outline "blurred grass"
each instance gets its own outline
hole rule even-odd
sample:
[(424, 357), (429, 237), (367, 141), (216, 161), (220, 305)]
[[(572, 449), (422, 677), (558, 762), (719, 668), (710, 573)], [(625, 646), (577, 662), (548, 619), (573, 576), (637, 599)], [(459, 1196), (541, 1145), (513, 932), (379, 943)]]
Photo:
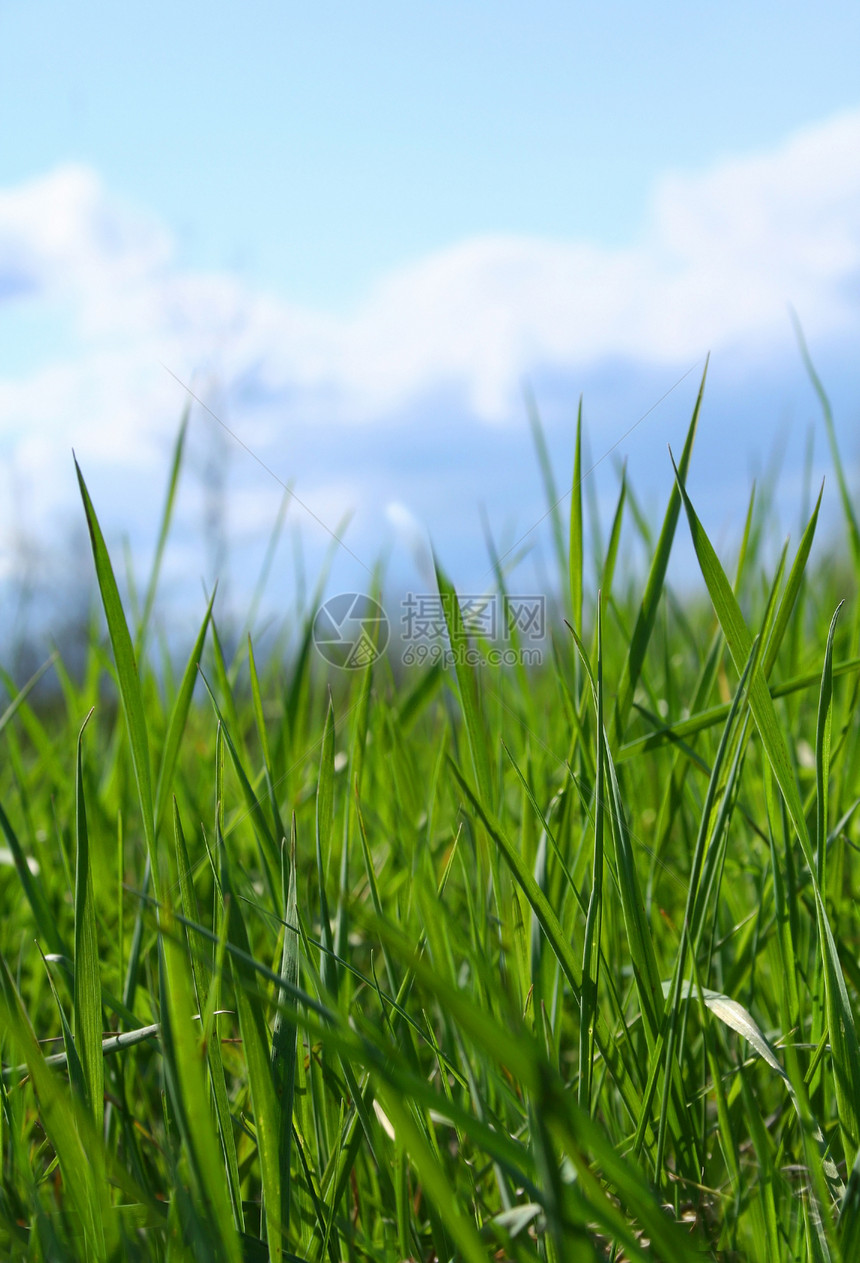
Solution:
[[(622, 472), (615, 517), (593, 577), (583, 541), (581, 409), (575, 429), (571, 504), (566, 532), (536, 408), (530, 415), (549, 505), (567, 626), (555, 627), (541, 667), (490, 667), (440, 566), (436, 576), (456, 665), (394, 670), (384, 657), (360, 671), (327, 671), (313, 649), (310, 606), (292, 660), (256, 655), (250, 634), (228, 659), (210, 601), (181, 673), (162, 669), (147, 648), (184, 451), (184, 422), (174, 452), (154, 566), (138, 614), (127, 615), (82, 472), (78, 473), (108, 637), (93, 625), (80, 675), (55, 662), (62, 693), (47, 711), (3, 674), (9, 700), (0, 718), (0, 899), (0, 1255), (12, 1259), (307, 1260), (838, 1259), (853, 1260), (860, 1241), (860, 1053), (857, 1042), (860, 749), (856, 514), (819, 382), (846, 533), (838, 565), (809, 567), (821, 500), (813, 506), (796, 550), (767, 569), (768, 496), (751, 496), (733, 580), (687, 495), (701, 392), (659, 533), (654, 537)], [(678, 532), (690, 533), (709, 600), (679, 601), (666, 582)], [(651, 548), (643, 590), (617, 585), (616, 561), (630, 532)], [(500, 591), (508, 580), (489, 536), (489, 553)]]

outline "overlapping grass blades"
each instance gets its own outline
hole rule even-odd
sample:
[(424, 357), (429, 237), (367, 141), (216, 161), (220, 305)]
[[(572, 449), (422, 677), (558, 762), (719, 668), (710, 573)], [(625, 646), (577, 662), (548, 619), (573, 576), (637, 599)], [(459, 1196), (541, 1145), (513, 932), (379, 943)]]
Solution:
[[(755, 672), (750, 685), (750, 707), (772, 770), (798, 837), (809, 870), (814, 898), (826, 998), (827, 1022), (831, 1046), (840, 1125), (846, 1157), (852, 1162), (860, 1143), (858, 1116), (860, 1109), (860, 1052), (853, 1013), (819, 878), (819, 872), (795, 774), (784, 736), (764, 674)], [(739, 606), (715, 552), (695, 512), (678, 473), (678, 482), (701, 570), (735, 664), (741, 670), (752, 649), (752, 640)], [(827, 641), (823, 680), (832, 686), (832, 640), (835, 617)], [(819, 767), (818, 781), (820, 787), (825, 779), (823, 767)], [(822, 765), (824, 750), (820, 745), (817, 762)]]
[[(0, 894), (9, 913), (0, 921), (0, 1255), (11, 1258), (375, 1260), (504, 1258), (514, 1263), (566, 1263), (567, 1259), (853, 1258), (860, 1235), (860, 1146), (857, 1142), (857, 801), (860, 796), (856, 567), (830, 571), (811, 562), (822, 500), (809, 501), (797, 550), (766, 566), (768, 487), (751, 495), (730, 582), (686, 490), (702, 396), (700, 390), (660, 532), (653, 534), (623, 473), (608, 537), (588, 542), (583, 513), (585, 429), (581, 407), (572, 430), (572, 494), (566, 531), (536, 409), (532, 417), (552, 523), (558, 605), (572, 627), (554, 626), (542, 667), (491, 668), (440, 563), (436, 571), (452, 662), (404, 674), (383, 659), (356, 673), (327, 672), (313, 650), (313, 609), (302, 608), (278, 643), (298, 646), (290, 659), (220, 638), (213, 593), (180, 670), (150, 657), (158, 578), (180, 482), (185, 430), (179, 430), (152, 572), (128, 621), (96, 513), (78, 470), (110, 650), (94, 624), (80, 680), (57, 661), (61, 692), (48, 704), (1, 676), (10, 696), (0, 721)], [(674, 595), (668, 568), (683, 508), (708, 600)], [(617, 563), (630, 530), (652, 549), (641, 592)], [(500, 593), (515, 589), (487, 527), (488, 550)]]

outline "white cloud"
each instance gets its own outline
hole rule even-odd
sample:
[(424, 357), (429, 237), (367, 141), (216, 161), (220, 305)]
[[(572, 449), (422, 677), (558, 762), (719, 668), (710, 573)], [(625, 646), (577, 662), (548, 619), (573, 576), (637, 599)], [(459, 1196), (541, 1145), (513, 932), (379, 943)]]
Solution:
[[(651, 216), (635, 246), (611, 251), (579, 243), (499, 236), (469, 239), (382, 278), (350, 320), (304, 311), (274, 296), (250, 290), (232, 277), (180, 271), (172, 261), (168, 232), (110, 195), (92, 172), (74, 166), (0, 195), (0, 261), (9, 290), (26, 279), (40, 294), (69, 303), (71, 321), (100, 361), (80, 359), (82, 373), (111, 372), (108, 358), (130, 348), (147, 373), (134, 375), (133, 390), (144, 389), (147, 405), (164, 405), (155, 365), (163, 357), (181, 375), (211, 363), (227, 376), (249, 375), (266, 391), (323, 392), (342, 419), (366, 419), (398, 409), (414, 397), (443, 383), (464, 387), (478, 416), (495, 420), (505, 415), (523, 372), (538, 364), (579, 366), (610, 355), (677, 363), (742, 339), (769, 340), (786, 332), (786, 304), (793, 301), (811, 327), (829, 330), (855, 323), (860, 286), (860, 113), (854, 112), (802, 131), (773, 152), (721, 163), (702, 173), (663, 176), (655, 187)], [(121, 357), (114, 362), (121, 377), (133, 367)]]
[[(163, 363), (186, 382), (220, 381), (226, 398), (240, 399), (229, 419), (263, 446), (260, 454), (288, 475), (276, 444), (287, 416), (316, 426), (317, 452), (328, 444), (328, 458), (301, 472), (325, 520), (345, 506), (345, 489), (362, 491), (338, 457), (337, 426), (408, 423), (411, 407), (437, 390), (461, 391), (477, 421), (500, 422), (518, 414), (521, 376), (540, 367), (579, 373), (605, 359), (687, 367), (707, 351), (744, 347), (766, 351), (791, 340), (785, 305), (793, 302), (813, 337), (857, 331), (860, 290), (860, 111), (803, 130), (772, 152), (724, 161), (700, 173), (662, 176), (639, 239), (624, 250), (510, 236), (485, 236), (461, 242), (382, 278), (349, 319), (307, 311), (226, 275), (204, 274), (179, 267), (169, 229), (114, 196), (93, 171), (72, 165), (0, 194), (0, 320), (24, 313), (36, 333), (44, 323), (44, 351), (24, 356), (27, 370), (0, 369), (0, 445), (32, 490), (31, 514), (41, 518), (54, 501), (74, 494), (69, 452), (72, 445), (90, 468), (130, 470), (141, 480), (164, 466), (165, 444), (185, 400)], [(380, 462), (387, 459), (383, 441), (375, 446)]]
[(119, 289), (148, 283), (152, 273), (167, 265), (171, 249), (169, 233), (152, 219), (114, 197), (108, 197), (96, 174), (83, 166), (69, 165), (16, 188), (0, 191), (0, 271), (18, 276), (24, 289), (50, 297), (74, 297), (83, 315), (97, 317), (103, 300), (109, 302)]

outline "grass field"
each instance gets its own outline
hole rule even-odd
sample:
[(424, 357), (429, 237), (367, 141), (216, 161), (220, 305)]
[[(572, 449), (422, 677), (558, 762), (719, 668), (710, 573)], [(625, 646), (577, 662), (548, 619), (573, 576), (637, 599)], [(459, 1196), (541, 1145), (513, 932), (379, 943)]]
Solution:
[[(248, 638), (228, 661), (210, 608), (179, 672), (153, 635), (157, 580), (181, 468), (184, 430), (177, 444), (155, 568), (146, 587), (124, 612), (96, 515), (79, 472), (101, 602), (82, 677), (72, 679), (57, 656), (53, 700), (4, 679), (9, 705), (0, 718), (0, 1055), (0, 1256), (11, 1259), (390, 1260), (855, 1259), (860, 1256), (860, 1047), (857, 1034), (860, 751), (860, 532), (822, 400), (845, 528), (833, 566), (808, 566), (821, 501), (772, 571), (764, 567), (767, 513), (753, 494), (738, 556), (719, 560), (685, 492), (698, 414), (696, 409), (664, 519), (650, 533), (621, 482), (616, 515), (596, 568), (585, 554), (578, 426), (572, 496), (552, 517), (564, 611), (540, 668), (474, 666), (459, 605), (439, 572), (453, 670), (432, 665), (395, 672), (386, 656), (361, 671), (326, 670), (304, 619), (288, 667), (277, 652), (256, 661)], [(665, 583), (670, 554), (683, 535), (692, 538), (704, 582), (702, 598), (681, 603)], [(616, 563), (637, 534), (649, 550), (650, 571), (635, 585)], [(538, 448), (551, 504), (557, 498), (538, 429)]]

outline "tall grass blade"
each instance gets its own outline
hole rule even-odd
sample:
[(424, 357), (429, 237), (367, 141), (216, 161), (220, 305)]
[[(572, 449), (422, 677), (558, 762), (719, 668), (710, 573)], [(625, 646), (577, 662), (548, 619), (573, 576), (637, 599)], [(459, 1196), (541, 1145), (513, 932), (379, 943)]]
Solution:
[(182, 1141), (199, 1193), (199, 1204), (193, 1212), (198, 1253), (208, 1251), (215, 1259), (239, 1263), (241, 1252), (231, 1209), (224, 1166), (219, 1160), (220, 1152), (212, 1123), (205, 1073), (205, 1058), (194, 1017), (196, 1008), (188, 962), (170, 908), (161, 907), (161, 969), (162, 1036), (167, 1085)]
[(1, 804), (0, 807), (0, 825), (16, 869), (18, 879), (31, 910), (38, 932), (53, 953), (64, 956), (68, 955), (55, 918), (48, 906), (41, 882), (36, 881), (16, 833)]
[[(858, 1112), (860, 1108), (860, 1053), (854, 1019), (835, 942), (817, 876), (817, 866), (797, 783), (785, 740), (764, 675), (759, 671), (754, 674), (750, 686), (750, 706), (765, 750), (800, 842), (813, 884), (826, 996), (826, 1006), (841, 1127), (847, 1155), (855, 1153), (860, 1139)], [(752, 647), (752, 639), (722, 567), (688, 497), (681, 476), (676, 469), (677, 482), (684, 502), (694, 546), (702, 573), (737, 669), (741, 671)]]
[(97, 578), (115, 661), (121, 701), (129, 735), (131, 755), (154, 886), (160, 902), (160, 881), (155, 839), (154, 812), (147, 724), (136, 660), (109, 556), (97, 517), (79, 467), (76, 460), (75, 465), (89, 531)]
[(591, 1094), (594, 1051), (594, 1015), (596, 1010), (599, 979), (600, 944), (603, 910), (604, 824), (605, 811), (604, 764), (602, 749), (604, 726), (603, 691), (603, 660), (601, 602), (598, 593), (597, 624), (597, 666), (595, 684), (596, 734), (597, 749), (595, 756), (596, 772), (594, 794), (594, 845), (592, 869), (592, 885), (588, 905), (583, 949), (582, 992), (580, 1027), (580, 1074), (578, 1088), (578, 1104), (587, 1113), (591, 1113)]
[[(452, 764), (452, 771), (473, 810), (488, 832), (526, 898), (557, 961), (577, 1000), (581, 998), (582, 988), (581, 969), (568, 936), (548, 898), (499, 824), (489, 816), (457, 768)], [(609, 1029), (599, 1009), (594, 1012), (594, 1039), (609, 1072), (616, 1084), (633, 1121), (638, 1120), (641, 1106), (640, 1096), (629, 1069), (624, 1063), (616, 1038)]]
[(329, 698), (322, 744), (316, 800), (316, 857), (319, 892), (321, 933), (323, 948), (320, 969), (321, 982), (328, 995), (333, 996), (337, 993), (338, 973), (334, 950), (331, 920), (326, 892), (326, 880), (327, 866), (331, 856), (334, 831), (334, 755), (335, 726), (333, 706)]
[(86, 810), (84, 796), (82, 746), (84, 730), (92, 714), (91, 710), (79, 733), (77, 748), (76, 787), (75, 944), (74, 997), (75, 1041), (81, 1064), (87, 1092), (87, 1102), (97, 1132), (102, 1131), (104, 1120), (104, 1068), (102, 1048), (102, 1011), (98, 937)]
[(837, 441), (832, 409), (830, 402), (822, 382), (815, 369), (797, 313), (790, 307), (790, 313), (803, 362), (821, 407), (830, 451), (839, 489), (842, 506), (847, 526), (855, 573), (860, 571), (860, 526), (854, 508), (853, 498), (849, 489)]
[(825, 866), (827, 847), (829, 782), (830, 778), (833, 693), (833, 643), (837, 622), (844, 600), (836, 609), (829, 628), (822, 674), (816, 732), (815, 762), (816, 770), (816, 814), (817, 876), (822, 892), (826, 889)]
[(208, 978), (204, 964), (204, 940), (192, 926), (199, 921), (199, 909), (192, 881), (192, 870), (178, 807), (174, 797), (173, 805), (174, 840), (178, 883), (185, 922), (185, 933), (192, 973), (197, 1012), (201, 1015), (202, 1037), (206, 1053), (219, 1136), (227, 1178), (234, 1222), (239, 1231), (244, 1231), (244, 1218), (236, 1147), (225, 1081), (225, 1075), (219, 1038), (212, 1031), (213, 1015), (220, 978), (220, 966), (213, 977)]
[[(284, 1234), (288, 1233), (290, 1220), (291, 1170), (291, 1150), (293, 1123), (293, 1105), (297, 1051), (297, 1028), (285, 1013), (284, 1008), (279, 1008), (275, 1018), (272, 1040), (272, 1064), (279, 1115), (279, 1162), (282, 1183), (281, 1198), (281, 1223)], [(289, 853), (284, 843), (283, 852), (284, 939), (280, 970), (282, 978), (294, 992), (299, 982), (299, 959), (297, 923), (296, 874), (296, 824), (294, 815), (292, 823)], [(289, 994), (283, 990), (279, 996), (280, 1003), (286, 1007)]]
[(527, 387), (525, 395), (529, 420), (542, 478), (556, 556), (557, 572), (560, 576), (568, 573), (568, 562), (565, 547), (561, 515), (559, 509), (561, 498), (558, 493), (546, 440), (535, 398), (531, 389)]
[(270, 1041), (267, 1035), (263, 1006), (256, 986), (251, 948), (239, 900), (233, 888), (230, 862), (216, 815), (216, 829), (221, 866), (221, 886), (229, 929), (228, 949), (235, 948), (231, 953), (234, 987), (256, 1130), (256, 1139), (263, 1193), (265, 1233), (270, 1263), (278, 1263), (282, 1255), (281, 1193), (282, 1177), (280, 1163), (280, 1107), (276, 1094), (271, 1062)]
[(213, 591), (200, 629), (183, 673), (182, 679), (172, 708), (160, 761), (155, 800), (155, 825), (156, 831), (163, 819), (171, 791), (171, 787), (191, 706), (194, 687), (197, 681), (207, 632), (211, 618), (215, 595)]
[[(630, 711), (656, 618), (659, 601), (662, 593), (681, 505), (681, 499), (677, 487), (673, 487), (659, 538), (654, 551), (644, 594), (637, 618), (618, 691), (613, 723), (614, 741), (619, 742), (623, 739)], [(706, 363), (683, 450), (680, 465), (682, 478), (686, 478), (699, 419), (708, 367)]]
[(480, 798), (491, 811), (493, 804), (490, 743), (481, 707), (477, 673), (471, 662), (474, 651), (466, 631), (457, 594), (438, 563), (434, 558), (437, 582), (448, 632), (451, 652), (453, 656), (461, 703), (477, 789)]
[(583, 403), (581, 395), (578, 406), (575, 440), (574, 464), (571, 491), (568, 564), (572, 620), (577, 632), (582, 636), (583, 594), (583, 559), (584, 551), (583, 528), (582, 487), (582, 409)]
[(106, 1187), (98, 1184), (95, 1177), (96, 1168), (87, 1157), (87, 1148), (100, 1146), (102, 1140), (86, 1126), (90, 1117), (87, 1111), (75, 1116), (69, 1098), (62, 1090), (53, 1072), (46, 1065), (22, 1001), (5, 959), (0, 955), (0, 1013), (3, 1017), (3, 1027), (24, 1058), (36, 1091), (46, 1134), (57, 1156), (65, 1189), (78, 1219), (83, 1236), (84, 1256), (100, 1261), (108, 1258), (104, 1229)]
[(151, 618), (166, 545), (172, 521), (190, 414), (190, 403), (187, 403), (183, 413), (174, 447), (167, 489), (153, 563), (138, 627), (135, 645), (135, 654), (139, 657), (143, 650), (146, 636)]

